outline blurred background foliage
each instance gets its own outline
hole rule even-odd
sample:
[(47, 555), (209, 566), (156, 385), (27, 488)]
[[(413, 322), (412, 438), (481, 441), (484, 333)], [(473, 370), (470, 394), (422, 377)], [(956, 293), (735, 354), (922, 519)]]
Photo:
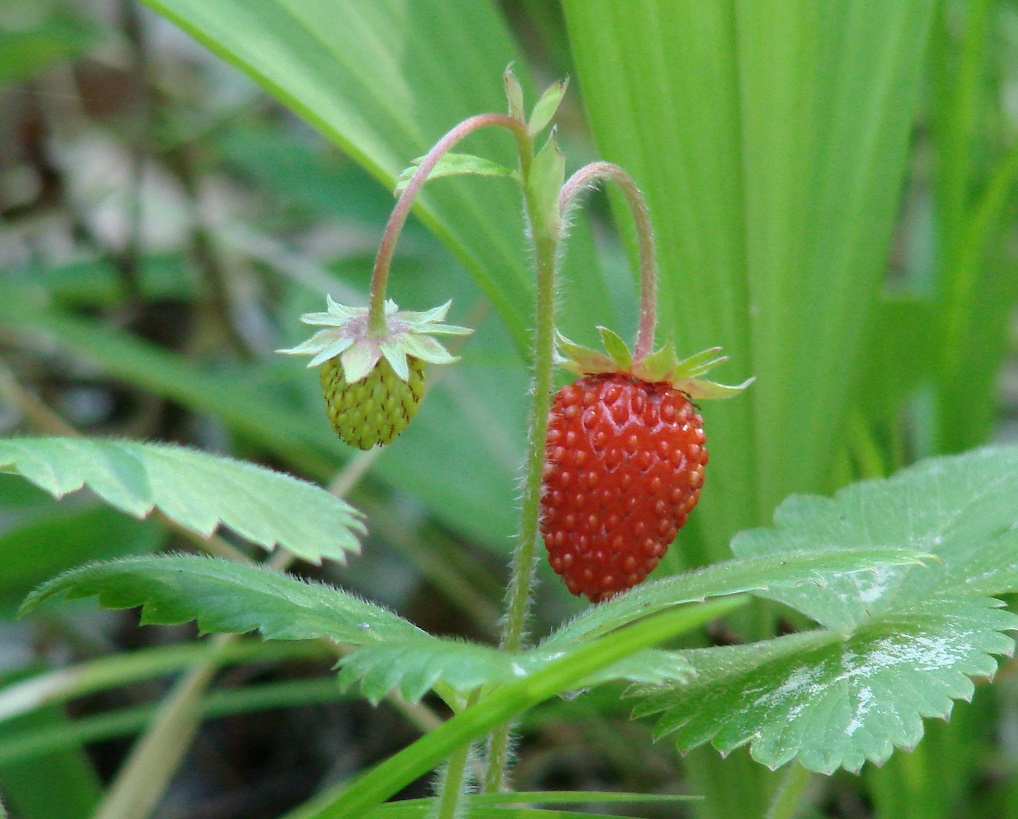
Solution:
[[(704, 409), (712, 458), (705, 498), (659, 573), (725, 558), (732, 533), (762, 523), (790, 491), (828, 492), (852, 480), (886, 474), (918, 458), (1018, 436), (1015, 191), (1018, 172), (1018, 5), (1011, 0), (895, 0), (887, 3), (483, 0), (260, 2), (161, 0), (5, 0), (0, 11), (0, 423), (4, 435), (60, 433), (170, 440), (259, 461), (325, 483), (368, 514), (365, 555), (347, 565), (300, 569), (386, 603), (433, 632), (485, 639), (496, 635), (525, 439), (532, 287), (516, 191), (498, 180), (444, 180), (431, 185), (400, 243), (390, 289), (404, 309), (423, 309), (453, 297), (452, 321), (476, 327), (458, 366), (437, 373), (418, 419), (391, 449), (357, 456), (329, 432), (315, 375), (272, 353), (302, 337), (299, 314), (320, 307), (324, 294), (362, 304), (395, 175), (462, 117), (504, 107), (500, 72), (512, 61), (530, 93), (567, 74), (574, 83), (557, 123), (570, 170), (598, 156), (623, 164), (646, 191), (657, 230), (663, 275), (661, 336), (674, 335), (682, 353), (721, 343), (731, 357), (726, 380), (758, 379), (743, 399)], [(27, 624), (13, 621), (16, 604), (36, 582), (95, 558), (195, 546), (157, 522), (132, 521), (82, 495), (57, 505), (11, 476), (0, 476), (0, 719), (0, 789), (15, 817), (87, 817), (175, 674), (206, 655), (188, 627), (136, 629), (134, 617), (67, 605)], [(159, 807), (159, 817), (275, 817), (315, 792), (407, 744), (425, 719), (392, 702), (375, 709), (341, 696), (329, 678), (329, 659), (309, 649), (241, 642), (201, 705), (207, 718)], [(648, 726), (630, 722), (616, 690), (540, 707), (522, 727), (517, 787), (707, 793), (708, 800), (687, 810), (705, 816), (753, 815), (775, 783), (740, 753), (723, 762), (710, 750), (680, 760), (667, 742), (652, 744)], [(1000, 682), (881, 770), (814, 781), (814, 816), (1018, 816), (1015, 685), (1008, 665)], [(631, 335), (636, 316), (630, 223), (611, 195), (595, 194), (574, 227), (564, 264), (559, 325), (578, 341), (593, 342), (597, 323)], [(703, 639), (740, 640), (798, 626), (764, 605)], [(580, 608), (542, 564), (536, 633)], [(512, 157), (508, 136), (471, 136), (469, 149), (506, 163)], [(23, 702), (50, 685), (37, 708)], [(675, 815), (649, 806), (639, 816)]]

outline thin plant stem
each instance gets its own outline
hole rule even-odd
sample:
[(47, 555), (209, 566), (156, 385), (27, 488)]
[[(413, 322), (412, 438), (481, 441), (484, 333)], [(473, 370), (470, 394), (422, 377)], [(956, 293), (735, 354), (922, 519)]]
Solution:
[(621, 167), (609, 162), (594, 162), (580, 169), (563, 185), (559, 198), (560, 212), (566, 213), (576, 196), (601, 180), (611, 180), (620, 187), (630, 207), (635, 221), (639, 247), (640, 293), (640, 306), (638, 330), (633, 362), (638, 362), (650, 354), (653, 348), (656, 325), (657, 309), (656, 305), (658, 273), (652, 226), (646, 202), (636, 183)]
[(459, 803), (463, 790), (463, 783), (470, 756), (471, 743), (463, 743), (449, 758), (439, 799), (438, 814), (438, 819), (455, 819)]
[(775, 794), (771, 805), (766, 814), (766, 819), (791, 819), (795, 816), (803, 794), (812, 776), (810, 771), (794, 760), (790, 764), (785, 776)]
[[(555, 278), (561, 227), (541, 234), (531, 219), (537, 284), (534, 375), (520, 524), (507, 599), (505, 623), (500, 644), (502, 651), (517, 652), (524, 644), (526, 625), (532, 601), (540, 516), (539, 507), (552, 388), (554, 343), (554, 304)], [(510, 738), (510, 725), (506, 723), (496, 728), (489, 739), (485, 788), (489, 792), (501, 790), (504, 785)], [(539, 211), (524, 177), (525, 202), (528, 215)]]
[(385, 319), (385, 305), (388, 275), (398, 238), (405, 224), (416, 196), (441, 158), (466, 136), (484, 127), (499, 126), (509, 129), (517, 139), (521, 155), (530, 153), (529, 148), (531, 141), (525, 124), (508, 115), (488, 113), (470, 117), (453, 128), (434, 145), (420, 163), (399, 198), (391, 214), (384, 231), (374, 265), (370, 287), (369, 328), (372, 333), (384, 334), (386, 330)]
[[(533, 140), (524, 121), (513, 116), (489, 113), (468, 118), (454, 127), (433, 146), (422, 160), (398, 199), (384, 230), (372, 273), (368, 319), (369, 332), (380, 335), (386, 333), (385, 306), (388, 275), (398, 238), (406, 222), (415, 198), (442, 157), (469, 134), (489, 126), (505, 127), (513, 133), (518, 147), (521, 174), (525, 192), (533, 155)], [(520, 644), (530, 600), (533, 580), (533, 557), (537, 526), (537, 502), (539, 490), (541, 460), (538, 460), (536, 488), (530, 490), (531, 479), (527, 481), (528, 491), (525, 495), (522, 532), (532, 528), (528, 546), (522, 547), (523, 559), (518, 555), (514, 567), (505, 628), (502, 640), (502, 649), (511, 651)], [(548, 271), (547, 326), (542, 335), (540, 315), (538, 323), (538, 345), (541, 350), (541, 338), (547, 337), (547, 372), (534, 396), (544, 395), (542, 412), (538, 412), (535, 400), (538, 423), (546, 432), (550, 390), (553, 334), (551, 297), (553, 293), (554, 258), (558, 235), (552, 237)], [(442, 817), (454, 815), (461, 795), (469, 751), (468, 745), (451, 757), (441, 788), (440, 801)], [(498, 744), (502, 750), (498, 755), (497, 778), (501, 781), (504, 768), (505, 750), (508, 746), (508, 726), (504, 737)], [(538, 250), (538, 289), (541, 290), (541, 245), (549, 245), (546, 237), (534, 240)], [(543, 459), (544, 432), (540, 433), (538, 458)], [(528, 499), (532, 494), (531, 512), (528, 516)], [(533, 525), (529, 526), (526, 521), (529, 516), (533, 516)], [(532, 432), (530, 445), (533, 451), (535, 438)], [(493, 767), (489, 760), (489, 775)]]
[[(97, 819), (146, 819), (163, 795), (200, 725), (200, 712), (197, 705), (199, 699), (213, 679), (218, 664), (206, 661), (195, 666), (174, 685), (169, 695), (160, 705), (146, 732), (137, 742), (109, 788), (95, 815)], [(233, 634), (219, 634), (210, 639), (217, 648), (227, 646), (238, 637)]]

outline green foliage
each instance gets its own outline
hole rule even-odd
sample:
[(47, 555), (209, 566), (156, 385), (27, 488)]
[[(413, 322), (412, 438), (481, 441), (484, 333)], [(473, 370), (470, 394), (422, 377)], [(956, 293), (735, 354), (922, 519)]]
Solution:
[(0, 612), (13, 616), (24, 597), (36, 585), (62, 571), (92, 560), (155, 551), (166, 541), (164, 530), (154, 522), (133, 520), (101, 504), (56, 505), (42, 492), (32, 492), (32, 499), (19, 509), (15, 497), (18, 490), (28, 489), (29, 485), (15, 476), (0, 477), (0, 505), (8, 516), (8, 524), (0, 536), (0, 563), (4, 568), (0, 578)]
[(268, 639), (304, 640), (326, 638), (355, 645), (382, 640), (401, 640), (425, 634), (412, 624), (383, 608), (322, 584), (309, 583), (265, 568), (198, 556), (165, 556), (132, 558), (80, 567), (46, 583), (26, 599), (22, 613), (28, 612), (49, 598), (66, 593), (70, 599), (97, 595), (101, 604), (115, 609), (145, 605), (141, 620), (146, 623), (179, 623), (195, 619), (203, 632), (244, 632), (257, 629)]
[[(378, 804), (494, 728), (560, 693), (610, 682), (578, 728), (611, 756), (621, 680), (633, 707), (684, 752), (710, 743), (735, 759), (692, 753), (670, 783), (708, 793), (699, 816), (762, 815), (773, 781), (759, 765), (854, 770), (919, 742), (925, 717), (946, 717), (1011, 648), (1016, 619), (995, 598), (1016, 591), (1015, 450), (985, 450), (959, 459), (927, 461), (888, 480), (852, 485), (829, 500), (815, 495), (930, 455), (983, 444), (998, 420), (999, 376), (1018, 287), (1011, 247), (1018, 159), (1007, 93), (1013, 84), (1014, 4), (996, 0), (839, 4), (794, 0), (775, 8), (743, 3), (566, 0), (560, 4), (474, 0), (146, 0), (317, 128), (344, 157), (246, 99), (198, 107), (171, 70), (146, 92), (145, 32), (132, 32), (125, 4), (116, 66), (105, 57), (74, 68), (84, 84), (130, 65), (132, 101), (111, 118), (98, 124), (94, 103), (52, 128), (76, 92), (40, 72), (97, 44), (97, 32), (56, 3), (15, 2), (0, 11), (0, 86), (38, 77), (13, 93), (16, 131), (60, 134), (38, 169), (14, 150), (15, 167), (3, 186), (0, 242), (31, 245), (30, 260), (0, 284), (1, 368), (47, 402), (65, 381), (98, 378), (183, 413), (243, 458), (266, 457), (324, 483), (348, 463), (358, 506), (371, 512), (378, 551), (342, 571), (344, 587), (385, 588), (388, 550), (397, 544), (443, 596), (490, 630), (498, 581), (477, 583), (474, 544), (505, 553), (516, 514), (513, 485), (522, 454), (534, 291), (517, 190), (477, 175), (513, 177), (509, 136), (485, 130), (440, 164), (414, 211), (451, 254), (412, 221), (401, 243), (394, 285), (408, 307), (454, 300), (477, 328), (458, 368), (438, 373), (427, 405), (398, 448), (358, 461), (328, 432), (315, 385), (304, 374), (262, 359), (259, 344), (223, 344), (210, 322), (227, 316), (231, 333), (260, 317), (267, 349), (287, 344), (298, 315), (325, 290), (360, 297), (371, 266), (366, 251), (388, 213), (397, 172), (462, 117), (505, 108), (496, 80), (510, 61), (523, 81), (510, 86), (510, 110), (521, 115), (533, 98), (528, 72), (578, 79), (569, 95), (556, 83), (535, 104), (528, 128), (543, 130), (562, 106), (555, 137), (570, 161), (600, 155), (625, 167), (648, 196), (661, 254), (660, 329), (683, 353), (721, 343), (732, 358), (733, 380), (758, 379), (738, 401), (704, 407), (711, 460), (703, 501), (657, 573), (661, 579), (550, 627), (569, 605), (548, 588), (540, 612), (544, 641), (513, 655), (480, 642), (435, 637), (390, 610), (333, 587), (219, 560), (184, 556), (109, 558), (157, 549), (167, 536), (159, 520), (135, 521), (82, 496), (60, 507), (0, 487), (0, 606), (52, 573), (100, 558), (48, 582), (26, 602), (95, 595), (105, 607), (141, 606), (144, 623), (197, 621), (203, 631), (256, 631), (275, 640), (315, 640), (306, 656), (322, 657), (338, 639), (352, 648), (339, 664), (338, 683), (372, 700), (417, 701), (435, 689), (457, 716), (364, 776), (307, 804), (297, 816), (421, 816), (449, 809), (433, 800)], [(344, 558), (363, 529), (355, 512), (321, 490), (245, 464), (154, 444), (53, 440), (0, 442), (0, 459), (57, 497), (86, 484), (115, 507), (141, 517), (156, 508), (203, 535), (223, 525), (271, 550), (278, 542), (305, 559)], [(175, 657), (124, 653), (93, 678), (90, 662), (0, 691), (0, 711), (48, 718), (0, 740), (0, 761), (28, 762), (12, 775), (42, 802), (25, 815), (87, 814), (97, 791), (94, 781), (66, 802), (36, 785), (62, 775), (36, 764), (44, 751), (90, 780), (80, 743), (140, 730), (151, 712), (136, 708), (71, 722), (56, 709), (35, 706), (217, 659), (207, 642)], [(61, 154), (69, 135), (111, 125), (137, 165), (178, 178), (200, 217), (169, 253), (92, 234), (91, 201), (73, 198), (74, 241), (39, 242), (38, 214), (75, 189)], [(960, 725), (956, 719), (861, 783), (879, 816), (1005, 815), (1018, 801), (997, 784), (1012, 762), (981, 738), (1015, 709), (994, 687)], [(598, 324), (625, 327), (636, 309), (612, 239), (597, 259), (581, 213), (565, 250), (556, 327), (588, 345)], [(205, 190), (226, 157), (231, 180), (269, 193), (263, 205), (207, 220)], [(760, 597), (721, 627), (731, 646), (678, 650), (672, 640), (746, 600), (696, 601), (747, 592)], [(465, 797), (460, 809), (479, 816), (583, 815), (526, 808), (488, 794)], [(150, 307), (196, 324), (154, 344), (143, 322)], [(265, 693), (279, 703), (343, 696), (333, 679), (326, 691)], [(339, 226), (344, 248), (321, 257), (312, 238)], [(538, 724), (570, 713), (552, 700), (536, 714)], [(564, 165), (553, 141), (542, 155), (557, 179)], [(615, 207), (625, 246), (636, 253), (627, 213)], [(139, 183), (129, 210), (153, 212)], [(40, 170), (37, 202), (19, 173)], [(75, 261), (49, 257), (62, 243), (75, 245)], [(580, 85), (586, 123), (571, 100)]]
[[(102, 784), (96, 771), (80, 743), (70, 743), (37, 755), (31, 759), (10, 760), (0, 759), (0, 791), (17, 816), (33, 817), (58, 816), (70, 819), (90, 819), (102, 795)], [(32, 735), (50, 730), (66, 731), (69, 721), (67, 714), (58, 706), (46, 706), (4, 723), (4, 737), (19, 732)], [(59, 782), (62, 787), (53, 787), (53, 782)], [(13, 682), (8, 675), (5, 683)], [(0, 816), (6, 815), (0, 807)]]
[(0, 466), (18, 473), (58, 498), (87, 486), (108, 504), (137, 518), (147, 517), (155, 508), (180, 525), (208, 538), (222, 524), (254, 543), (270, 551), (279, 543), (300, 558), (318, 563), (323, 557), (343, 561), (347, 552), (360, 550), (355, 534), (364, 530), (357, 513), (349, 505), (312, 484), (254, 465), (169, 445), (58, 438), (28, 438), (0, 440)]
[[(607, 605), (590, 610), (536, 648), (514, 655), (485, 646), (435, 638), (389, 611), (343, 591), (260, 568), (207, 558), (182, 556), (130, 558), (76, 568), (46, 583), (28, 597), (21, 612), (27, 613), (49, 599), (66, 595), (69, 599), (96, 596), (105, 608), (142, 607), (142, 623), (176, 624), (194, 619), (202, 632), (242, 632), (257, 630), (268, 639), (295, 640), (327, 639), (352, 646), (365, 646), (342, 660), (341, 684), (359, 684), (365, 697), (376, 703), (395, 688), (408, 700), (417, 701), (440, 681), (464, 695), (477, 688), (526, 678), (568, 653), (570, 648), (653, 614), (685, 603), (785, 583), (819, 582), (826, 574), (873, 569), (893, 560), (915, 561), (918, 553), (884, 548), (839, 551), (815, 555), (785, 553), (779, 556), (726, 564), (643, 587)], [(676, 653), (646, 651), (604, 669), (582, 682), (584, 686), (617, 679), (656, 684), (686, 678), (687, 665)]]
[(85, 51), (99, 40), (99, 32), (73, 15), (59, 9), (42, 8), (35, 12), (25, 0), (11, 0), (0, 12), (0, 88), (31, 77), (54, 64), (64, 61)]
[[(479, 687), (510, 683), (534, 675), (580, 646), (633, 622), (693, 600), (753, 589), (796, 608), (825, 628), (752, 645), (681, 652), (641, 652), (577, 682), (582, 686), (619, 678), (643, 684), (637, 714), (659, 714), (659, 733), (673, 733), (684, 750), (710, 740), (724, 752), (751, 741), (754, 758), (774, 768), (796, 757), (807, 768), (829, 773), (841, 766), (857, 771), (865, 761), (884, 761), (895, 747), (914, 745), (922, 735), (921, 717), (948, 716), (953, 699), (972, 696), (971, 676), (991, 676), (997, 666), (991, 655), (1010, 653), (1013, 642), (1001, 633), (1018, 627), (1018, 618), (988, 596), (1018, 589), (1018, 521), (1012, 499), (1018, 494), (1018, 449), (986, 449), (969, 455), (928, 461), (891, 479), (854, 485), (830, 500), (813, 497), (792, 498), (775, 513), (776, 529), (745, 532), (733, 545), (743, 559), (638, 588), (579, 617), (534, 649), (514, 655), (483, 646), (435, 638), (388, 611), (343, 592), (252, 567), (195, 557), (132, 558), (73, 570), (39, 588), (25, 603), (26, 612), (53, 596), (98, 596), (102, 605), (117, 608), (143, 606), (143, 623), (176, 623), (195, 618), (203, 631), (258, 631), (274, 639), (328, 639), (364, 648), (343, 660), (342, 683), (357, 684), (374, 703), (394, 689), (415, 702), (440, 681), (464, 694)], [(922, 549), (937, 557), (932, 565), (912, 565)]]
[(703, 407), (711, 447), (712, 489), (697, 512), (704, 540), (697, 561), (720, 560), (734, 531), (761, 523), (788, 493), (821, 488), (838, 445), (845, 414), (860, 383), (874, 301), (881, 285), (903, 176), (933, 3), (929, 0), (870, 4), (816, 3), (808, 0), (771, 4), (637, 1), (617, 4), (568, 0), (564, 5), (579, 81), (601, 155), (625, 167), (645, 192), (654, 219), (662, 273), (660, 330), (674, 335), (679, 352), (720, 345), (731, 358), (736, 383), (752, 375), (758, 379), (747, 399)]
[(776, 529), (745, 532), (735, 539), (732, 550), (744, 557), (772, 554), (776, 548), (827, 549), (832, 542), (848, 547), (905, 544), (931, 552), (937, 559), (922, 566), (888, 566), (871, 574), (857, 573), (821, 585), (761, 592), (800, 611), (824, 626), (823, 630), (776, 639), (766, 643), (696, 652), (687, 655), (697, 672), (692, 683), (669, 692), (655, 692), (636, 708), (638, 715), (659, 714), (657, 733), (674, 735), (680, 748), (688, 749), (711, 740), (724, 753), (749, 742), (755, 759), (773, 768), (796, 758), (810, 770), (829, 773), (840, 767), (858, 771), (865, 761), (884, 762), (896, 747), (912, 747), (922, 738), (922, 717), (948, 717), (953, 699), (971, 699), (974, 688), (968, 677), (992, 677), (997, 667), (992, 654), (1011, 655), (1014, 639), (1001, 633), (1018, 629), (1018, 617), (992, 597), (1018, 589), (1018, 448), (1000, 448), (926, 461), (887, 480), (865, 482), (845, 488), (832, 499), (793, 496), (775, 512)]

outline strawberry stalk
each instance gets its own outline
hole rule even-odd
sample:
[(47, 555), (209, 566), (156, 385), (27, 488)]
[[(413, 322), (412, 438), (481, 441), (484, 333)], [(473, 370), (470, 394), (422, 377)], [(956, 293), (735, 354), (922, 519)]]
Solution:
[(652, 225), (645, 199), (632, 178), (620, 167), (612, 163), (600, 161), (588, 164), (572, 175), (562, 188), (559, 198), (559, 208), (564, 215), (573, 207), (577, 196), (602, 180), (614, 181), (622, 191), (632, 212), (636, 226), (639, 248), (640, 296), (640, 308), (637, 338), (634, 354), (634, 363), (638, 363), (652, 352), (657, 321), (657, 286), (658, 272)]
[(400, 195), (387, 223), (374, 264), (370, 286), (369, 321), (369, 330), (380, 335), (386, 333), (385, 308), (388, 276), (395, 250), (396, 243), (410, 213), (415, 198), (440, 160), (458, 143), (471, 133), (489, 126), (507, 127), (516, 138), (522, 156), (526, 148), (532, 153), (532, 140), (528, 134), (526, 124), (511, 116), (490, 113), (473, 116), (455, 126), (432, 147), (417, 167), (410, 180)]
[[(534, 384), (518, 546), (514, 558), (504, 629), (500, 645), (505, 651), (516, 652), (523, 646), (525, 629), (533, 593), (536, 554), (541, 540), (540, 511), (546, 442), (551, 411), (555, 338), (554, 315), (555, 279), (559, 244), (564, 239), (566, 216), (580, 193), (602, 180), (610, 180), (619, 185), (633, 213), (640, 249), (640, 311), (637, 342), (634, 361), (641, 361), (652, 353), (656, 324), (657, 267), (652, 228), (646, 202), (632, 178), (618, 166), (607, 162), (594, 162), (580, 169), (558, 190), (554, 218), (540, 222), (538, 215), (546, 211), (537, 197), (548, 191), (529, 185), (524, 175), (525, 202), (534, 246), (537, 289), (535, 340)], [(495, 730), (489, 740), (485, 791), (503, 790), (510, 731), (507, 725)]]
[[(540, 535), (540, 502), (545, 443), (551, 406), (555, 338), (554, 309), (555, 277), (563, 229), (562, 215), (557, 203), (562, 177), (556, 181), (540, 171), (545, 164), (534, 153), (534, 139), (528, 135), (526, 142), (520, 140), (520, 170), (523, 184), (525, 211), (533, 244), (536, 284), (535, 350), (533, 385), (518, 542), (513, 559), (500, 648), (508, 652), (516, 652), (523, 646), (528, 618), (532, 603)], [(511, 726), (504, 723), (489, 736), (484, 788), (485, 792), (496, 792), (504, 789)], [(553, 136), (542, 152), (545, 157), (558, 155)]]

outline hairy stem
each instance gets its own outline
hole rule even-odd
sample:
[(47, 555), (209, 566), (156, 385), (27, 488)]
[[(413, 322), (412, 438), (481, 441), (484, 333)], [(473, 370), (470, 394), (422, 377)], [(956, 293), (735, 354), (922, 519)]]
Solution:
[[(522, 647), (533, 594), (536, 549), (539, 539), (539, 507), (553, 375), (554, 327), (554, 287), (561, 228), (557, 225), (552, 229), (541, 232), (532, 215), (540, 210), (535, 195), (524, 176), (525, 202), (533, 233), (537, 288), (534, 375), (520, 525), (508, 593), (505, 621), (500, 648), (507, 652), (516, 652)], [(503, 789), (510, 737), (510, 724), (504, 724), (493, 732), (489, 741), (485, 790), (490, 792)]]
[(471, 743), (465, 743), (449, 757), (439, 800), (437, 819), (455, 819), (459, 802), (463, 789), (463, 783), (470, 755)]
[(383, 334), (386, 330), (384, 313), (388, 275), (395, 250), (395, 245), (409, 215), (414, 200), (430, 174), (442, 157), (464, 138), (475, 131), (488, 126), (498, 126), (506, 128), (514, 134), (521, 149), (521, 155), (531, 143), (525, 124), (510, 116), (499, 114), (482, 114), (468, 118), (453, 128), (434, 145), (420, 163), (395, 205), (384, 231), (374, 265), (370, 287), (369, 326), (373, 333)]
[(639, 245), (640, 295), (640, 313), (634, 361), (638, 362), (650, 354), (653, 348), (657, 314), (656, 304), (658, 272), (652, 225), (645, 199), (632, 178), (620, 167), (610, 162), (594, 162), (578, 170), (564, 185), (559, 196), (560, 211), (564, 214), (578, 194), (602, 180), (613, 180), (621, 189), (631, 209), (635, 222)]

